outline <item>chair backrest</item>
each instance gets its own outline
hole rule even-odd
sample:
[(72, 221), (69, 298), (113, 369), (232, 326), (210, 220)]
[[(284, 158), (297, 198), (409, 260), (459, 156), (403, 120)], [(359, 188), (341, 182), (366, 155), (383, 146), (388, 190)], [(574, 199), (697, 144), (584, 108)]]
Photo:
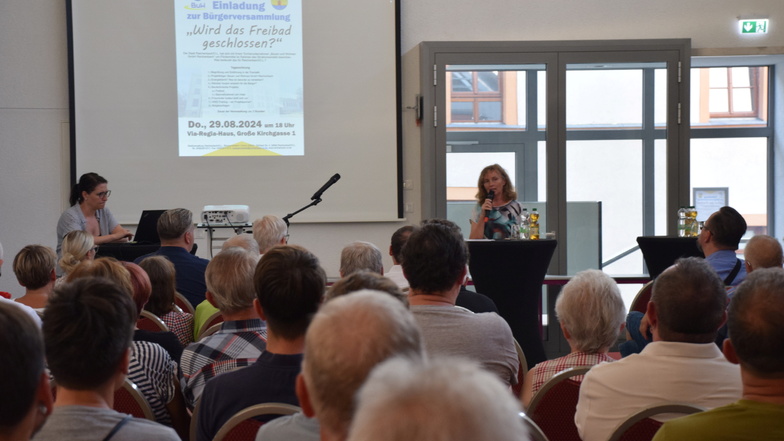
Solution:
[(528, 429), (529, 437), (529, 441), (549, 441), (547, 437), (538, 425), (532, 420), (524, 413), (520, 412), (519, 414), (523, 422), (524, 426)]
[(254, 418), (265, 415), (276, 415), (280, 416), (293, 414), (301, 410), (299, 407), (284, 403), (263, 403), (248, 407), (240, 411), (230, 418), (219, 430), (212, 441), (251, 441), (255, 440), (256, 434), (263, 423), (259, 422)]
[(647, 310), (647, 305), (650, 300), (652, 292), (653, 280), (651, 280), (644, 285), (638, 292), (632, 302), (629, 308), (630, 312), (635, 311), (645, 314)]
[(518, 358), (519, 361), (517, 379), (517, 384), (512, 386), (512, 390), (514, 394), (517, 398), (521, 397), (524, 378), (528, 371), (527, 362), (525, 355), (518, 341), (514, 338), (514, 343)]
[(201, 396), (199, 396), (196, 401), (192, 411), (191, 413), (190, 411), (191, 417), (189, 428), (190, 440), (193, 441), (197, 440), (198, 417), (198, 413), (200, 409)]
[(114, 404), (113, 409), (119, 412), (132, 415), (134, 417), (147, 419), (155, 421), (155, 417), (152, 409), (149, 403), (135, 384), (126, 378), (122, 386), (114, 392)]
[(137, 327), (142, 330), (145, 330), (154, 332), (158, 332), (163, 331), (168, 333), (169, 329), (167, 326), (160, 318), (148, 311), (142, 310), (139, 318), (137, 321)]
[(214, 313), (206, 320), (204, 324), (201, 328), (196, 340), (197, 341), (201, 340), (205, 336), (214, 333), (217, 329), (213, 330), (209, 333), (210, 328), (220, 324), (225, 320), (219, 311)]
[(581, 441), (574, 420), (579, 393), (580, 383), (575, 377), (582, 376), (590, 370), (590, 366), (567, 369), (555, 375), (544, 384), (533, 397), (529, 406), (527, 414), (540, 428), (549, 439), (561, 441)]
[(191, 314), (195, 314), (195, 310), (194, 306), (190, 303), (188, 299), (178, 292), (175, 292), (175, 305), (179, 307), (183, 311)]
[(676, 414), (687, 415), (703, 411), (706, 408), (684, 403), (668, 403), (661, 404), (644, 409), (632, 415), (621, 423), (614, 431), (609, 441), (650, 441), (663, 423), (652, 418), (653, 416), (665, 414)]

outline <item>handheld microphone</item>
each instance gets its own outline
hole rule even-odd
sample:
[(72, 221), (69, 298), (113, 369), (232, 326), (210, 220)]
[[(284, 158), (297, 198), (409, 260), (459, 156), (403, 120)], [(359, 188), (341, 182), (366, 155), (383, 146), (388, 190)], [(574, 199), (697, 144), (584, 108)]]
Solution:
[(340, 175), (336, 173), (336, 174), (331, 177), (312, 197), (311, 200), (316, 200), (320, 199), (322, 194), (331, 186), (338, 181), (341, 177)]
[[(492, 202), (494, 200), (495, 194), (494, 190), (490, 190), (485, 198), (488, 199)], [(487, 217), (488, 211), (489, 210), (485, 210), (485, 217), (484, 219), (486, 223), (488, 220), (488, 215)]]

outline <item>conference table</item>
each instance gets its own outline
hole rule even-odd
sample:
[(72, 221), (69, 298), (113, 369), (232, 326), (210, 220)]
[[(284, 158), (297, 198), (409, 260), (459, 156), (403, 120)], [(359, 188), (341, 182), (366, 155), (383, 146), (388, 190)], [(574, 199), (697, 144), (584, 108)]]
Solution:
[(500, 314), (508, 323), (514, 336), (523, 350), (529, 368), (547, 359), (542, 341), (541, 328), (541, 311), (542, 283), (558, 242), (552, 238), (541, 240), (467, 240), (470, 253), (470, 272), (476, 291), (489, 297), (495, 302)]

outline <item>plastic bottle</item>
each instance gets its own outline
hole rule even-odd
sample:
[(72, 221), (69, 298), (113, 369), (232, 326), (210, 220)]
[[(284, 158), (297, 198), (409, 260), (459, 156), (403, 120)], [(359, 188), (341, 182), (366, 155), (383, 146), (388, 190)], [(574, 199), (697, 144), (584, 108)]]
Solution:
[(677, 212), (678, 218), (677, 228), (678, 230), (678, 237), (687, 237), (688, 233), (686, 227), (687, 220), (686, 211), (686, 207), (681, 206)]
[(536, 208), (533, 208), (531, 213), (529, 217), (529, 238), (532, 240), (539, 240), (539, 214)]
[(689, 206), (686, 213), (688, 219), (687, 223), (689, 226), (688, 236), (693, 237), (697, 237), (699, 234), (699, 224), (696, 219), (698, 214), (696, 208), (693, 206)]
[(520, 239), (529, 239), (529, 214), (527, 208), (523, 208), (520, 218), (519, 230), (520, 234), (519, 235)]

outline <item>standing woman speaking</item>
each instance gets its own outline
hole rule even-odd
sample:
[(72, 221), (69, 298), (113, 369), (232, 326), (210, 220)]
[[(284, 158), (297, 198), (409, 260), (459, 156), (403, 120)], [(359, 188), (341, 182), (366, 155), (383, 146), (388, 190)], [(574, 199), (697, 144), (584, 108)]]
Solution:
[(107, 186), (107, 180), (96, 173), (86, 173), (80, 177), (79, 181), (72, 187), (70, 198), (71, 207), (61, 214), (57, 227), (57, 255), (61, 255), (61, 247), (64, 236), (72, 230), (81, 230), (90, 233), (94, 238), (95, 245), (112, 242), (124, 242), (132, 237), (132, 233), (120, 225), (105, 205), (111, 193)]
[(470, 239), (502, 239), (510, 237), (512, 226), (519, 223), (519, 217), (522, 210), (520, 203), (516, 200), (517, 194), (506, 171), (498, 163), (483, 168), (478, 181), (477, 203), (471, 221)]

